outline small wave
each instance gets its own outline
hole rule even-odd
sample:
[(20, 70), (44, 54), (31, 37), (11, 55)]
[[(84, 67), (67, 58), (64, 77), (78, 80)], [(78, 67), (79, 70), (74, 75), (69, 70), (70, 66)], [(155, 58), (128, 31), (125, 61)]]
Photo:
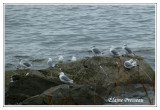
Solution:
[(29, 58), (31, 56), (25, 56), (24, 56), (17, 55), (13, 57), (17, 58)]
[(34, 60), (30, 60), (28, 61), (35, 62), (42, 62), (46, 59), (32, 59)]

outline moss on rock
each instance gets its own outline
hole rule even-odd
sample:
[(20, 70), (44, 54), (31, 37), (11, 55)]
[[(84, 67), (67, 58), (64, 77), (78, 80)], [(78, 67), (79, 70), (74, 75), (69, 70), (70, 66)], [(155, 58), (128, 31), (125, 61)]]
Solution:
[[(122, 90), (126, 90), (127, 92), (127, 88), (123, 85), (139, 84), (143, 83), (154, 87), (155, 72), (152, 69), (141, 57), (137, 56), (134, 57), (126, 56), (119, 58), (117, 58), (96, 56), (91, 58), (87, 58), (73, 62), (63, 63), (56, 64), (56, 66), (52, 68), (49, 68), (41, 70), (20, 70), (6, 71), (5, 74), (5, 89), (6, 87), (5, 100), (6, 104), (15, 104), (21, 102), (25, 99), (30, 98), (27, 100), (33, 100), (34, 98), (34, 104), (49, 104), (46, 99), (45, 103), (41, 101), (37, 103), (35, 97), (42, 99), (44, 99), (45, 90), (50, 91), (47, 89), (51, 88), (51, 89), (54, 94), (51, 99), (55, 101), (54, 105), (55, 104), (72, 104), (69, 102), (63, 102), (59, 103), (54, 100), (55, 96), (60, 95), (65, 96), (67, 93), (68, 89), (64, 88), (64, 84), (62, 87), (63, 82), (60, 82), (58, 72), (59, 74), (62, 70), (69, 78), (74, 80), (73, 92), (71, 88), (71, 93), (72, 91), (74, 95), (76, 90), (74, 90), (74, 89), (78, 87), (79, 87), (81, 91), (84, 88), (88, 89), (87, 87), (95, 88), (96, 85), (96, 94), (98, 94), (102, 96), (108, 96), (112, 93), (115, 92), (117, 86), (120, 86)], [(131, 69), (126, 69), (123, 65), (125, 61), (131, 59), (138, 61), (137, 62), (137, 66)], [(71, 103), (74, 104), (94, 104), (92, 103), (87, 103), (85, 98), (78, 101), (76, 99), (73, 94), (73, 98), (78, 103)], [(63, 93), (61, 92), (57, 92), (56, 93), (55, 88), (60, 88), (57, 90), (65, 89)], [(10, 83), (10, 79), (13, 75), (15, 78), (13, 83)], [(93, 97), (93, 93), (89, 90), (89, 93), (91, 97)], [(29, 72), (29, 76), (25, 76), (27, 72), (28, 74)], [(17, 96), (22, 96), (19, 100)], [(26, 103), (22, 103), (25, 104), (33, 104), (32, 103)], [(133, 86), (133, 91), (135, 87)], [(81, 94), (83, 93), (79, 93), (79, 95)], [(36, 96), (39, 95), (40, 93), (40, 96)]]

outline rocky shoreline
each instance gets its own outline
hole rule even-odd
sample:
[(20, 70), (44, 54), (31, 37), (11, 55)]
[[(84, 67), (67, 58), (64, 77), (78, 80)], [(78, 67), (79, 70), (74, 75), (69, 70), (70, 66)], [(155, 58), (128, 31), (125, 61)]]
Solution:
[[(146, 93), (146, 97), (148, 98), (149, 104), (154, 104), (150, 100), (149, 93), (147, 92), (147, 88), (153, 88), (153, 93), (155, 89), (154, 83), (155, 85), (155, 73), (150, 66), (150, 65), (145, 62), (142, 57), (136, 56), (133, 57), (129, 56), (125, 56), (120, 58), (104, 57), (99, 56), (95, 56), (91, 58), (87, 58), (73, 62), (63, 63), (56, 64), (53, 68), (51, 67), (46, 69), (40, 70), (19, 70), (5, 71), (5, 105), (64, 105), (103, 105), (110, 102), (106, 102), (103, 97), (107, 97), (115, 95), (117, 96), (121, 95), (122, 91), (142, 91)], [(59, 68), (61, 68), (64, 73), (70, 78), (74, 80), (74, 84), (65, 84), (59, 80), (59, 72), (61, 72)], [(138, 66), (131, 69), (126, 69), (123, 65), (125, 61), (131, 59), (131, 58), (137, 61)], [(13, 82), (10, 82), (12, 76)], [(140, 84), (141, 86), (136, 87)]]

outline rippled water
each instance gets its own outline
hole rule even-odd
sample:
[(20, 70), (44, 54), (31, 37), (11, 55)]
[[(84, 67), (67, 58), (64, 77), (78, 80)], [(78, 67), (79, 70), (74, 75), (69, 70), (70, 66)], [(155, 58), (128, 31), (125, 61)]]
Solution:
[(108, 49), (103, 56), (109, 56), (109, 51), (108, 46), (113, 45), (117, 47), (121, 47), (125, 42), (134, 51), (136, 55), (142, 56), (151, 66), (155, 71), (155, 5), (103, 5), (91, 5), (86, 5), (5, 5), (5, 70), (11, 70), (16, 68), (14, 68), (18, 63), (20, 58), (31, 61), (33, 65), (32, 69), (40, 69), (47, 68), (47, 61), (49, 57), (53, 58), (56, 64), (59, 55), (63, 55), (65, 61), (69, 60), (73, 54), (79, 59), (81, 59), (85, 57), (92, 56), (92, 54), (88, 52), (90, 45), (96, 45), (100, 49)]

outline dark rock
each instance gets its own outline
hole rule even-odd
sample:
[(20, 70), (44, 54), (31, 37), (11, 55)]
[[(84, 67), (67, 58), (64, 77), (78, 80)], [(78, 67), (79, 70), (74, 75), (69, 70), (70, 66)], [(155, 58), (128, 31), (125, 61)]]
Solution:
[(13, 105), (21, 103), (22, 101), (30, 97), (31, 96), (29, 96), (25, 94), (17, 93), (18, 94), (14, 94), (6, 95), (5, 100), (5, 104), (8, 105), (12, 105), (15, 104)]
[[(142, 58), (137, 56), (133, 57), (127, 56), (119, 58), (105, 57), (96, 56), (91, 58), (87, 58), (73, 62), (65, 63), (59, 63), (54, 67), (41, 70), (24, 70), (6, 71), (5, 74), (5, 99), (5, 104), (15, 104), (20, 102), (27, 98), (27, 100), (34, 100), (29, 103), (29, 101), (24, 100), (23, 104), (32, 104), (30, 105), (39, 104), (51, 104), (46, 97), (50, 97), (49, 100), (52, 99), (53, 103), (58, 105), (61, 104), (96, 104), (91, 102), (93, 95), (92, 90), (96, 91), (97, 96), (102, 96), (100, 97), (106, 96), (106, 97), (116, 93), (120, 90), (125, 91), (133, 91), (135, 92), (139, 90), (145, 92), (143, 84), (147, 85), (146, 88), (150, 86), (154, 92), (155, 86), (155, 73), (149, 65)], [(62, 70), (69, 78), (74, 80), (73, 90), (60, 85), (64, 83), (59, 80), (58, 74), (62, 71), (58, 68), (61, 68)], [(125, 61), (130, 59), (137, 60), (138, 66), (131, 69), (127, 69), (122, 65)], [(83, 102), (78, 101), (75, 97), (76, 94), (82, 95), (82, 90), (89, 94), (88, 103), (84, 100), (88, 100), (86, 98), (82, 98)], [(66, 100), (70, 100), (68, 103), (59, 99), (60, 100), (56, 102), (58, 95), (66, 96), (68, 96)], [(10, 84), (10, 77), (15, 75), (17, 80)], [(141, 84), (141, 89), (135, 89), (134, 85)], [(72, 98), (67, 95), (69, 90), (72, 91)], [(45, 94), (45, 90), (49, 91), (54, 94)], [(29, 76), (25, 76), (27, 72), (30, 73)], [(75, 91), (79, 88), (80, 91)], [(87, 90), (83, 90), (84, 87)], [(40, 100), (44, 98), (46, 100)], [(74, 103), (71, 100), (74, 99)], [(131, 87), (127, 85), (132, 85)], [(19, 94), (21, 98), (18, 97)], [(85, 91), (88, 90), (88, 92)], [(121, 92), (118, 93), (121, 94)], [(99, 103), (102, 104), (104, 103)]]
[(22, 77), (19, 75), (13, 75), (12, 77), (13, 81), (16, 81), (20, 79)]
[(22, 104), (27, 105), (100, 105), (105, 103), (104, 99), (99, 96), (98, 95), (98, 94), (91, 90), (90, 90), (89, 86), (75, 85), (70, 85), (65, 84), (61, 85), (58, 86), (54, 87), (53, 87), (47, 90), (40, 95), (39, 95), (29, 98), (22, 102)]
[(53, 86), (56, 86), (60, 84), (60, 81), (56, 81), (55, 79), (55, 83), (53, 80), (52, 82), (45, 79), (40, 78), (35, 76), (26, 76), (28, 77), (22, 76), (24, 77), (19, 78), (19, 80), (17, 80), (11, 83), (7, 86), (7, 90), (5, 94), (6, 97), (5, 104), (15, 104), (20, 102), (27, 98), (35, 95), (40, 94), (47, 89)]

